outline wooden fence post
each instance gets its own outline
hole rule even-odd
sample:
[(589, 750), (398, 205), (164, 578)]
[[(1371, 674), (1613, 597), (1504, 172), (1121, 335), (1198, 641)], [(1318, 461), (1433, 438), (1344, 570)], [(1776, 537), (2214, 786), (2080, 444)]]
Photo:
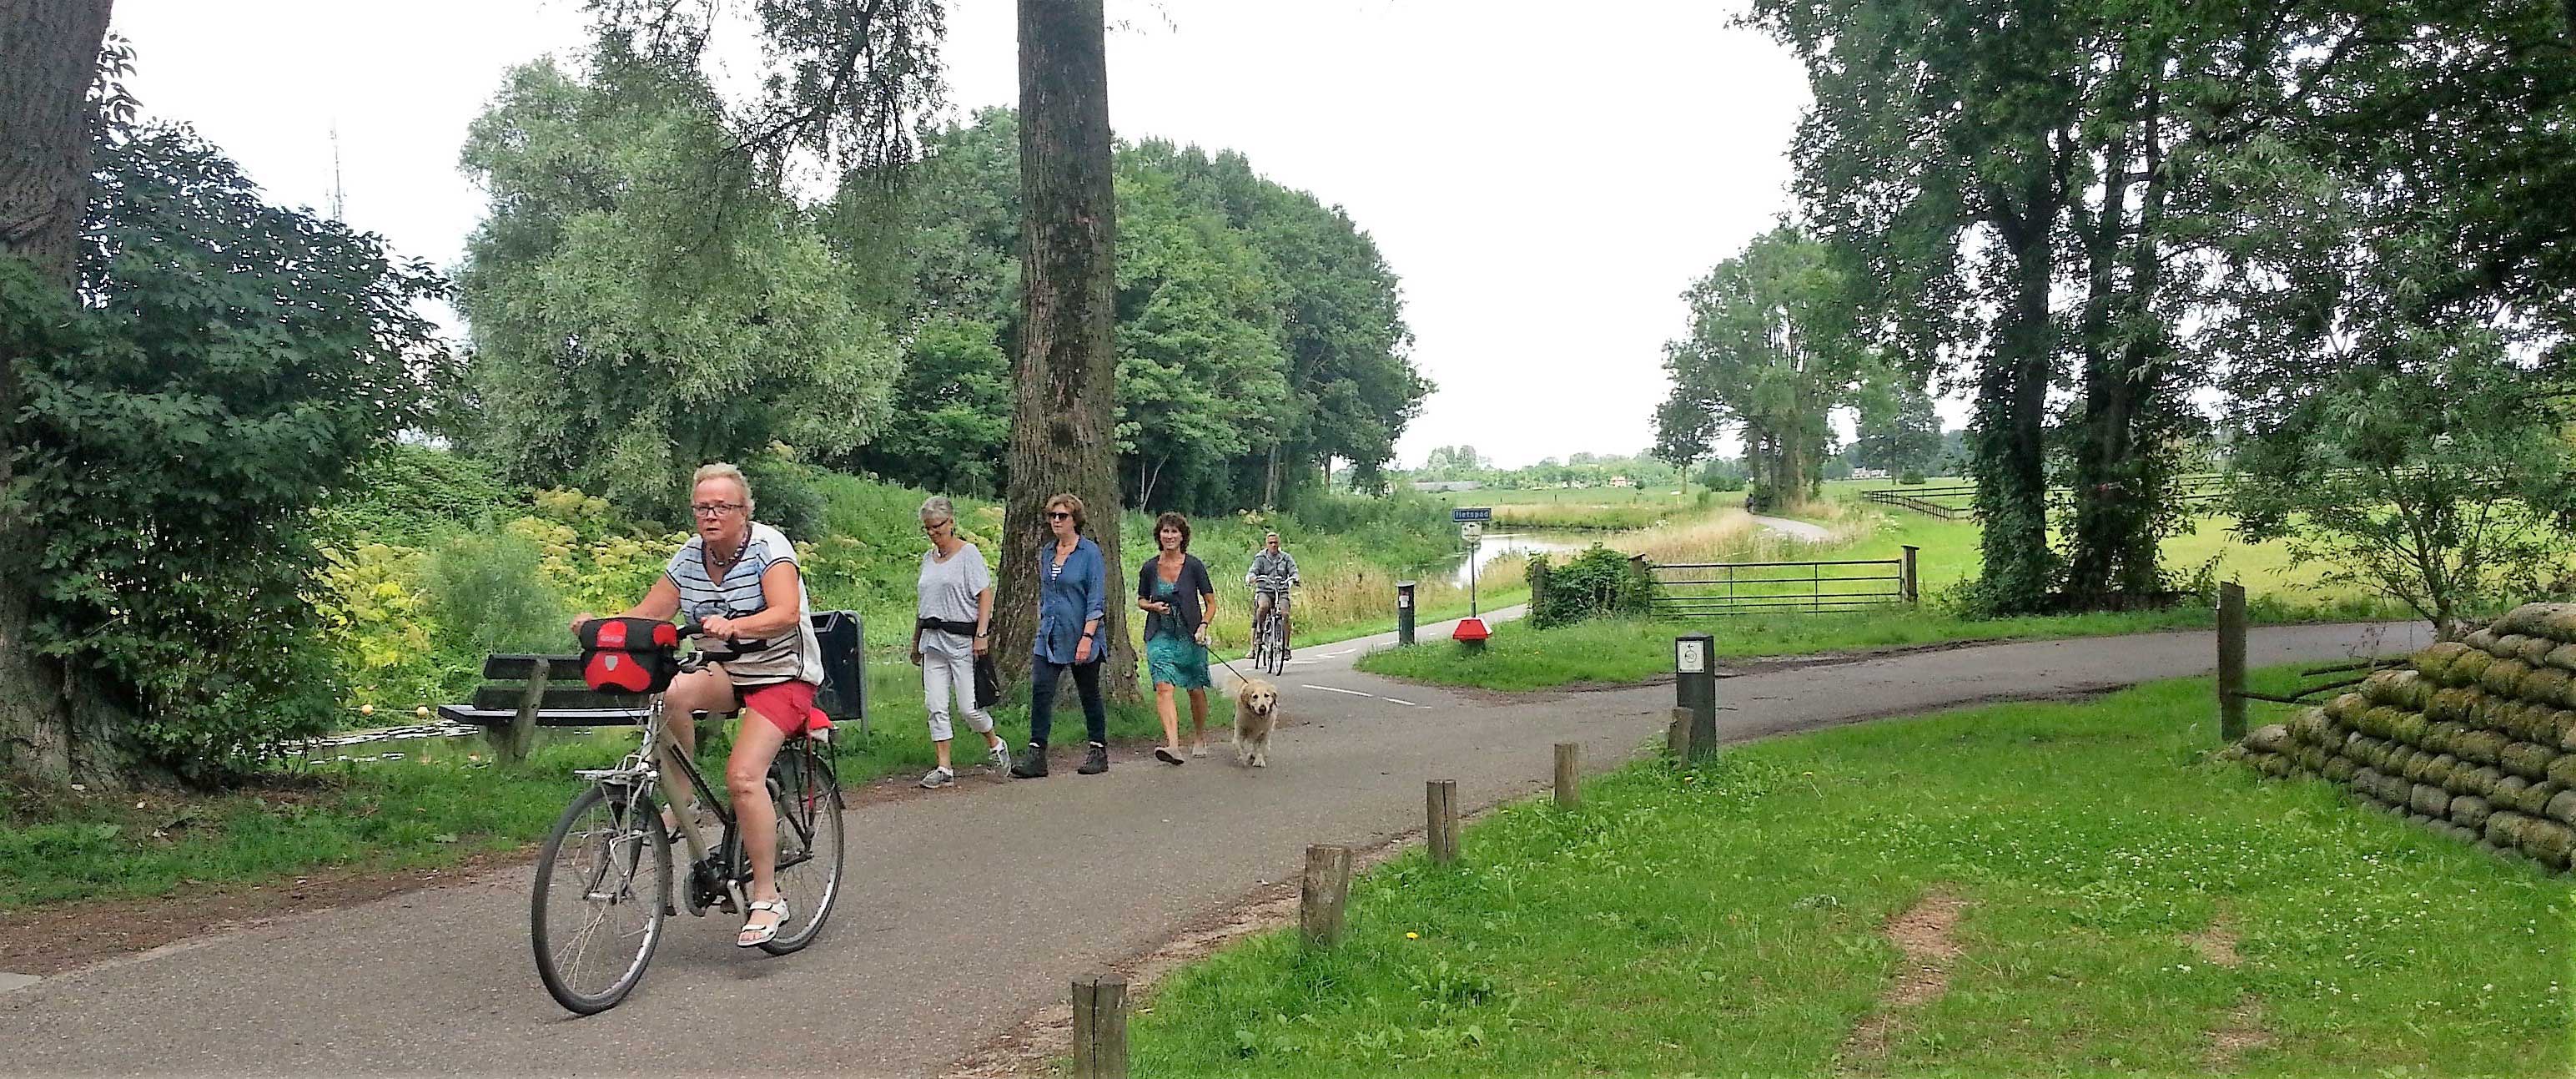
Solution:
[(1554, 802), (1560, 808), (1574, 808), (1580, 804), (1580, 743), (1555, 743), (1554, 748)]
[(1305, 868), (1300, 891), (1300, 928), (1303, 939), (1310, 945), (1329, 947), (1339, 942), (1343, 935), (1348, 892), (1351, 879), (1351, 850), (1345, 846), (1312, 845), (1307, 848)]
[(1918, 566), (1919, 547), (1915, 545), (1903, 545), (1900, 586), (1903, 602), (1909, 605), (1919, 605), (1920, 596)]
[(1072, 981), (1072, 1000), (1074, 1016), (1074, 1075), (1081, 1079), (1128, 1079), (1126, 982), (1117, 976), (1095, 976)]
[(520, 707), (515, 715), (499, 748), (504, 759), (512, 764), (523, 761), (532, 745), (538, 712), (542, 707), (550, 672), (550, 660), (541, 657), (534, 660)]
[(2246, 733), (2244, 696), (2247, 654), (2247, 616), (2244, 591), (2240, 583), (2221, 583), (2218, 613), (2218, 667), (2217, 688), (2220, 710), (2220, 734), (2223, 742), (2232, 744), (2242, 739)]
[(1458, 858), (1458, 827), (1455, 780), (1431, 780), (1426, 782), (1427, 842), (1432, 862), (1436, 865), (1449, 865)]
[(1667, 747), (1676, 762), (1687, 763), (1690, 758), (1690, 735), (1693, 719), (1693, 710), (1683, 707), (1676, 707), (1671, 710), (1671, 721), (1667, 733)]

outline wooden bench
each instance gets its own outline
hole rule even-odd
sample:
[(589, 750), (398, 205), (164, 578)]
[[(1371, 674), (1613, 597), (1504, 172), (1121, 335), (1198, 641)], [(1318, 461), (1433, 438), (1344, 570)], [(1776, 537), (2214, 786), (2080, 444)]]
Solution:
[[(484, 662), (483, 677), (492, 682), (477, 688), (470, 703), (439, 706), (438, 715), (446, 721), (485, 728), (499, 756), (514, 763), (524, 758), (539, 727), (639, 726), (647, 715), (644, 695), (599, 693), (582, 683), (580, 655), (492, 654)], [(868, 731), (862, 622), (855, 611), (824, 611), (811, 616), (822, 647), (825, 679), (816, 696), (816, 706), (836, 723), (855, 721), (863, 737)]]
[(483, 677), (497, 682), (477, 688), (470, 703), (443, 705), (438, 710), (439, 717), (450, 722), (486, 728), (496, 750), (507, 761), (523, 760), (538, 727), (638, 726), (646, 718), (646, 699), (643, 695), (605, 694), (591, 690), (580, 681), (581, 661), (577, 654), (551, 655), (521, 654), (492, 654), (484, 662)]

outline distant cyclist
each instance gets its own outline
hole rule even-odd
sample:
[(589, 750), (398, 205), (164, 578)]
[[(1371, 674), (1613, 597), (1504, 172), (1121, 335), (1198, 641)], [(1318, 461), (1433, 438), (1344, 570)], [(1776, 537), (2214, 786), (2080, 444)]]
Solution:
[(1254, 555), (1244, 580), (1253, 588), (1255, 600), (1252, 620), (1254, 649), (1247, 659), (1258, 653), (1259, 626), (1275, 605), (1281, 614), (1281, 645), (1283, 661), (1287, 653), (1286, 641), (1291, 639), (1288, 597), (1290, 589), (1299, 583), (1296, 560), (1281, 547), (1280, 538), (1275, 531), (1265, 535), (1264, 548)]

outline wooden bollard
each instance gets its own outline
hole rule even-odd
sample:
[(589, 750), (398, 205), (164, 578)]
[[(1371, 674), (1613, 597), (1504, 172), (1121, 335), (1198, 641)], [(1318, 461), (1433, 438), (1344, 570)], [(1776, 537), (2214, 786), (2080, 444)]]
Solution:
[(1667, 731), (1668, 750), (1677, 762), (1688, 762), (1690, 754), (1690, 733), (1693, 720), (1692, 709), (1677, 706), (1671, 710), (1671, 723)]
[(1113, 974), (1077, 979), (1072, 984), (1074, 1039), (1074, 1075), (1082, 1079), (1127, 1079), (1129, 1074), (1127, 1044), (1127, 983)]
[(2244, 696), (2247, 656), (2247, 616), (2244, 591), (2240, 583), (2221, 583), (2218, 616), (2217, 690), (2220, 709), (2220, 735), (2222, 742), (2231, 744), (2243, 739), (2246, 733), (2246, 708)]
[(1574, 808), (1580, 802), (1580, 743), (1555, 743), (1554, 748), (1554, 801), (1560, 808)]
[(1346, 846), (1312, 845), (1307, 848), (1305, 869), (1301, 884), (1299, 921), (1302, 938), (1310, 945), (1329, 947), (1338, 943), (1343, 936), (1348, 893), (1351, 879), (1351, 851)]
[(1458, 855), (1458, 822), (1455, 780), (1430, 780), (1426, 785), (1427, 844), (1432, 862), (1437, 866), (1454, 863)]

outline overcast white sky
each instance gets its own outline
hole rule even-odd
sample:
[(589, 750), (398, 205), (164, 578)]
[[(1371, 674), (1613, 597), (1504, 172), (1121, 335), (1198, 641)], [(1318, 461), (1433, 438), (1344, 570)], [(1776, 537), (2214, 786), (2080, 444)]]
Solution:
[[(1591, 6), (1452, 0), (1109, 0), (1111, 118), (1119, 135), (1241, 149), (1266, 176), (1343, 206), (1374, 237), (1403, 281), (1418, 366), (1441, 387), (1400, 444), (1400, 461), (1416, 465), (1431, 446), (1466, 442), (1508, 466), (1579, 452), (1632, 453), (1651, 443), (1651, 412), (1665, 391), (1659, 347), (1683, 328), (1688, 280), (1737, 249), (1789, 206), (1787, 145), (1807, 92), (1794, 60), (1756, 32), (1729, 27), (1737, 2), (1622, 2)], [(336, 123), (348, 221), (386, 236), (399, 251), (453, 267), (484, 199), (454, 166), (465, 131), (512, 64), (581, 47), (584, 20), (569, 0), (447, 0), (443, 2), (117, 0), (113, 28), (136, 44), (139, 70), (130, 84), (151, 115), (192, 122), (284, 203), (327, 205)], [(1017, 104), (1013, 0), (952, 0), (946, 53), (956, 109)]]

